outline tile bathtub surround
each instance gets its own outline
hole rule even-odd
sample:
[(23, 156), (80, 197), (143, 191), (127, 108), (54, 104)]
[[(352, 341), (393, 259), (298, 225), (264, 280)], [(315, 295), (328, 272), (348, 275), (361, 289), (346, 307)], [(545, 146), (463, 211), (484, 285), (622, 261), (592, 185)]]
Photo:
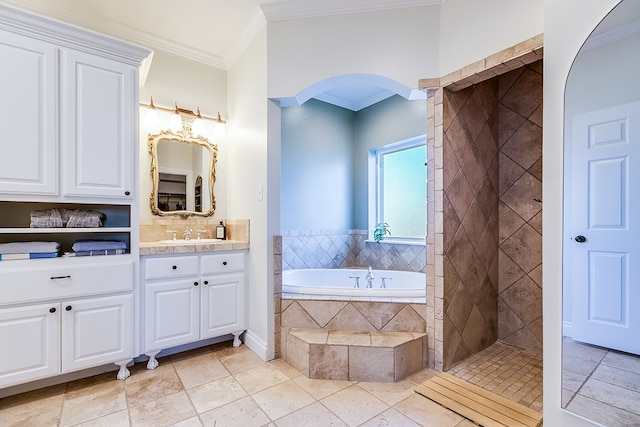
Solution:
[[(162, 217), (140, 220), (140, 242), (155, 242), (172, 238), (172, 234), (167, 232), (169, 230), (176, 230), (178, 239), (183, 238), (183, 232), (187, 227), (193, 230), (193, 239), (196, 235), (195, 230), (207, 230), (202, 235), (203, 238), (215, 238), (216, 234), (216, 226), (219, 225), (220, 219), (206, 218), (197, 218), (181, 219), (177, 217), (170, 218)], [(222, 219), (226, 226), (227, 238), (230, 240), (249, 242), (250, 231), (249, 226), (249, 220), (243, 219)]]
[(398, 382), (426, 367), (426, 335), (422, 333), (400, 332), (380, 332), (292, 328), (281, 328), (284, 346), (283, 358), (307, 377), (313, 379), (346, 380), (388, 383)]
[(292, 231), (284, 232), (282, 236), (283, 270), (296, 269), (360, 267), (366, 267), (370, 266), (375, 269), (425, 272), (426, 253), (424, 245), (409, 245), (367, 242), (368, 234), (367, 230), (345, 230), (341, 231), (329, 230), (327, 231)]
[(425, 333), (427, 329), (426, 314), (426, 304), (385, 303), (381, 302), (331, 301), (320, 300), (285, 299), (281, 300), (281, 327), (304, 328), (362, 330), (367, 331), (408, 332)]

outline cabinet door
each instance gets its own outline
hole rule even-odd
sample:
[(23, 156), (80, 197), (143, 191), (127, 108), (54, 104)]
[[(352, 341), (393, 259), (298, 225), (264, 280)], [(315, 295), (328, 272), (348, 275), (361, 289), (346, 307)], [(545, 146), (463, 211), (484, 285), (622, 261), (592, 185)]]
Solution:
[(0, 193), (20, 195), (57, 195), (57, 150), (57, 50), (53, 45), (6, 32), (0, 30), (0, 61), (3, 65), (0, 69), (0, 115), (3, 125), (3, 135), (0, 141), (0, 149), (3, 153), (0, 157)]
[(136, 128), (133, 118), (137, 118), (137, 105), (134, 105), (134, 95), (138, 90), (134, 87), (136, 72), (132, 66), (74, 51), (65, 51), (64, 56), (64, 79), (62, 83), (62, 101), (64, 116), (62, 120), (63, 190), (65, 196), (92, 196), (129, 199), (133, 197), (133, 178), (134, 162), (137, 158), (134, 148), (138, 137), (134, 132)]
[(133, 357), (133, 295), (119, 295), (99, 298), (66, 302), (62, 302), (62, 373), (109, 363)]
[(201, 338), (203, 339), (241, 331), (245, 329), (245, 279), (244, 274), (228, 274), (226, 275), (215, 275), (204, 277), (202, 281), (201, 298)]
[(144, 324), (145, 346), (145, 351), (157, 350), (199, 340), (199, 282), (195, 278), (180, 281), (145, 284), (145, 320)]
[(0, 343), (3, 343), (0, 359), (0, 387), (8, 386), (58, 374), (60, 369), (59, 356), (59, 338), (60, 308), (58, 303), (0, 310)]

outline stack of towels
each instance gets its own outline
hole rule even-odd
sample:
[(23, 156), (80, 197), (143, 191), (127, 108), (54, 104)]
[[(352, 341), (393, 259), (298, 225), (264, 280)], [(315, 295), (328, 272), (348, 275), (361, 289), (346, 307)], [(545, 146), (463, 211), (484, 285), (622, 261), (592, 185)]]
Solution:
[(114, 240), (78, 240), (73, 244), (72, 248), (74, 251), (76, 256), (85, 256), (108, 255), (117, 255), (126, 253), (126, 243)]
[(56, 208), (52, 209), (35, 210), (30, 213), (30, 228), (84, 228), (103, 227), (107, 216), (102, 212), (84, 209), (63, 209)]
[(36, 242), (20, 242), (0, 243), (0, 261), (10, 260), (34, 259), (41, 258), (53, 258), (59, 256), (60, 243), (54, 242), (34, 241)]

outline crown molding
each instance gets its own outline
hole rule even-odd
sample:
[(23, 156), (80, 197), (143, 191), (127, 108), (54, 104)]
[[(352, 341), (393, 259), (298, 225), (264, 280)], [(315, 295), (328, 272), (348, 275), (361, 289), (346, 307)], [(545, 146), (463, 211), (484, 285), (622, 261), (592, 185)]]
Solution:
[(386, 10), (441, 5), (445, 0), (364, 0), (350, 1), (348, 4), (341, 0), (325, 0), (321, 1), (309, 0), (302, 1), (288, 1), (273, 3), (266, 3), (260, 5), (267, 22), (324, 16), (369, 12)]
[(251, 22), (234, 45), (230, 48), (224, 58), (224, 62), (226, 65), (227, 69), (231, 67), (267, 23), (263, 14), (260, 10), (257, 10)]
[(602, 33), (590, 36), (584, 44), (581, 50), (583, 52), (589, 51), (615, 42), (626, 38), (632, 36), (640, 31), (640, 20)]

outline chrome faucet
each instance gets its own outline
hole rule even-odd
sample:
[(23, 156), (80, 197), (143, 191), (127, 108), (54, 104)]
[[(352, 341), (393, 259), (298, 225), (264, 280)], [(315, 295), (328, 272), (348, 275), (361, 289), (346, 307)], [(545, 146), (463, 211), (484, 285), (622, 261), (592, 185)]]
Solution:
[(187, 227), (184, 232), (184, 240), (190, 240), (190, 236), (193, 230)]
[(349, 278), (355, 279), (354, 288), (360, 288), (360, 286), (359, 282), (360, 276), (349, 276)]
[(386, 288), (386, 280), (390, 280), (393, 278), (389, 277), (381, 277), (381, 284), (380, 288)]
[(367, 286), (365, 287), (369, 288), (373, 288), (372, 284), (373, 285), (374, 278), (371, 266), (369, 266), (368, 269), (367, 276), (366, 274)]

